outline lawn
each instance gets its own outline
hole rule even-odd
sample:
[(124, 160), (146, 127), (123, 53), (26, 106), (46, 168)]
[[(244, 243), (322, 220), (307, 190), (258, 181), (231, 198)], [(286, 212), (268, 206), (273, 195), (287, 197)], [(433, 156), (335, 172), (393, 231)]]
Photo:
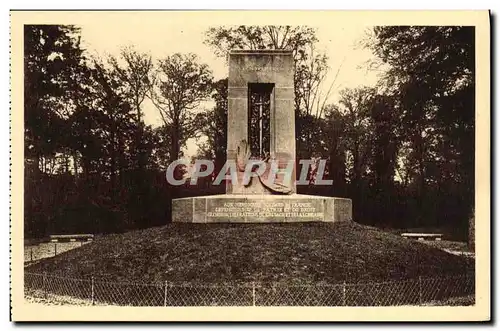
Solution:
[(474, 260), (452, 255), (434, 247), (352, 222), (339, 223), (243, 224), (174, 224), (125, 233), (102, 236), (82, 247), (69, 251), (27, 267), (29, 272), (47, 272), (77, 278), (87, 278), (92, 275), (112, 281), (161, 282), (165, 281), (203, 283), (275, 282), (291, 284), (318, 284), (325, 283), (381, 281), (450, 275), (461, 275), (474, 271)]

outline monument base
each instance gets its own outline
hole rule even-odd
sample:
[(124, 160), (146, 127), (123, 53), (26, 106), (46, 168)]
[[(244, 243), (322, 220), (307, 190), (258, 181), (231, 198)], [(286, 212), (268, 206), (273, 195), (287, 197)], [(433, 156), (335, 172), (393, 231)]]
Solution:
[(246, 195), (227, 194), (219, 195), (172, 199), (172, 221), (190, 223), (262, 223), (285, 222), (339, 222), (352, 220), (352, 200), (344, 198), (304, 195), (297, 194), (287, 195)]

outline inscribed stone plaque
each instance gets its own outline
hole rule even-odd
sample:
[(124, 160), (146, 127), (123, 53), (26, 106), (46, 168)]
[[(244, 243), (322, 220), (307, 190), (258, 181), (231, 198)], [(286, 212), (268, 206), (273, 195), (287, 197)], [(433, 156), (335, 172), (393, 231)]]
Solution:
[(229, 199), (220, 198), (222, 199), (207, 199), (207, 222), (229, 221), (236, 222), (272, 222), (295, 221), (322, 221), (324, 213), (324, 205), (322, 199), (317, 199), (306, 201), (302, 201), (299, 199), (239, 199), (235, 198)]

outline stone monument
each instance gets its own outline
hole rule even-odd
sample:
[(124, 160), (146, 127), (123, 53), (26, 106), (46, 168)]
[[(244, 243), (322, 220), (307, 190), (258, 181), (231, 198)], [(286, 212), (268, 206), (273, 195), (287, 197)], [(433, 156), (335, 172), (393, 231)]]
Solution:
[[(172, 202), (172, 222), (210, 223), (215, 222), (254, 222), (258, 223), (273, 222), (335, 222), (352, 220), (352, 199), (296, 194), (294, 88), (294, 68), (292, 52), (283, 50), (240, 50), (229, 53), (227, 157), (226, 165), (233, 165), (237, 169), (236, 177), (226, 181), (226, 194), (175, 199)], [(254, 176), (247, 176), (246, 168), (251, 169), (262, 166), (263, 171), (255, 171)]]

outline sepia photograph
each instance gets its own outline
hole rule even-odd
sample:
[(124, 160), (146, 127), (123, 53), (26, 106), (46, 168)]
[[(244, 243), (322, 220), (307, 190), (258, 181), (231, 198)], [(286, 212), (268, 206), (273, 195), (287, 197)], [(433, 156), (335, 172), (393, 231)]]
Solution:
[[(225, 317), (229, 320), (284, 320), (280, 315), (260, 316), (269, 308), (325, 308), (323, 319), (371, 319), (370, 315), (350, 317), (335, 312), (337, 308), (409, 309), (409, 321), (420, 318), (415, 309), (451, 309), (432, 319), (458, 319), (489, 320), (489, 127), (489, 15), (488, 11), (454, 13), (366, 12), (189, 12), (12, 12), (12, 91), (19, 101), (12, 103), (12, 185), (18, 188), (11, 218), (13, 254), (13, 313), (23, 320), (66, 320), (63, 314), (41, 317), (41, 310), (105, 311), (114, 307), (161, 309), (189, 307), (209, 310), (205, 316), (162, 316), (157, 320), (211, 320), (210, 309), (254, 309), (253, 317)], [(315, 320), (296, 311), (293, 320)], [(112, 319), (143, 319), (139, 316), (116, 316)], [(107, 319), (87, 313), (86, 319)]]

